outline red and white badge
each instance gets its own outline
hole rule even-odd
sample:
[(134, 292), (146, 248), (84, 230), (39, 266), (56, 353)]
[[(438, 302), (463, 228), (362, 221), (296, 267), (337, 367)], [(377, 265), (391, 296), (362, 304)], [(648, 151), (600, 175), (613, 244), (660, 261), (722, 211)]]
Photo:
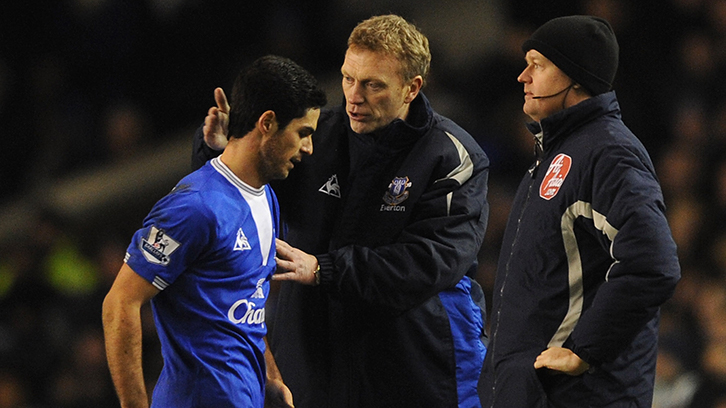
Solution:
[(546, 200), (550, 200), (558, 193), (568, 174), (571, 168), (572, 160), (570, 156), (560, 153), (553, 160), (550, 165), (540, 186), (539, 193), (540, 197)]

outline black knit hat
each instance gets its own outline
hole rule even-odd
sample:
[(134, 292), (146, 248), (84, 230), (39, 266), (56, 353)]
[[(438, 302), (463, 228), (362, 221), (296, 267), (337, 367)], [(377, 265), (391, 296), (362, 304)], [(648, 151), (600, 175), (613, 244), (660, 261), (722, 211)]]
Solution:
[(595, 95), (606, 92), (612, 89), (612, 84), (618, 67), (619, 47), (611, 25), (604, 19), (591, 16), (567, 16), (553, 19), (544, 24), (533, 33), (530, 38), (523, 43), (522, 48), (525, 53), (531, 49), (535, 49), (551, 61), (562, 71), (591, 94)]

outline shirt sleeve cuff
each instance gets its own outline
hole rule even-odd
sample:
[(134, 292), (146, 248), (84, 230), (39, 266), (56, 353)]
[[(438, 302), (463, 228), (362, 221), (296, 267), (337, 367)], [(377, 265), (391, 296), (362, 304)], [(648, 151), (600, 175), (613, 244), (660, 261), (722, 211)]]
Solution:
[(595, 370), (600, 366), (601, 362), (596, 359), (590, 355), (590, 353), (583, 349), (575, 346), (572, 350), (578, 357), (587, 363), (590, 367), (588, 371), (592, 373)]
[(329, 284), (333, 281), (334, 265), (332, 257), (330, 254), (321, 254), (316, 256), (320, 270), (319, 269), (320, 280), (320, 284), (323, 285)]

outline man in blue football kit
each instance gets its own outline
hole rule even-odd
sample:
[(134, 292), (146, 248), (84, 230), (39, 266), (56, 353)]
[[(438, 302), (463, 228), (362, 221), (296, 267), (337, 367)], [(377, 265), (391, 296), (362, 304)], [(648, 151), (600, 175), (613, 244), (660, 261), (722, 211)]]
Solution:
[(230, 140), (222, 155), (181, 180), (172, 191), (155, 205), (133, 237), (122, 267), (103, 304), (103, 321), (109, 367), (122, 407), (149, 407), (149, 402), (142, 375), (140, 307), (150, 300), (162, 349), (164, 365), (151, 399), (153, 407), (264, 407), (266, 387), (269, 406), (292, 406), (292, 395), (282, 383), (266, 345), (265, 304), (269, 291), (269, 281), (275, 268), (275, 239), (279, 232), (278, 201), (267, 183), (271, 180), (285, 178), (301, 157), (312, 153), (312, 136), (326, 98), (309, 73), (288, 59), (270, 56), (259, 59), (237, 77), (232, 96), (229, 128)]
[[(340, 75), (345, 101), (332, 109), (323, 109), (317, 126), (315, 156), (304, 159), (287, 180), (271, 183), (279, 198), (286, 239), (278, 244), (278, 271), (274, 278), (282, 280), (269, 342), (280, 370), (299, 408), (407, 407), (472, 408), (479, 406), (476, 385), (486, 351), (484, 294), (475, 279), (476, 257), (483, 239), (488, 217), (487, 187), (489, 159), (471, 135), (451, 120), (435, 112), (422, 90), (430, 69), (431, 54), (427, 38), (414, 25), (397, 15), (382, 15), (360, 22), (351, 32)], [(215, 92), (218, 106), (211, 108), (195, 139), (195, 165), (202, 165), (217, 154), (213, 150), (224, 146), (226, 113), (224, 93), (218, 88)]]

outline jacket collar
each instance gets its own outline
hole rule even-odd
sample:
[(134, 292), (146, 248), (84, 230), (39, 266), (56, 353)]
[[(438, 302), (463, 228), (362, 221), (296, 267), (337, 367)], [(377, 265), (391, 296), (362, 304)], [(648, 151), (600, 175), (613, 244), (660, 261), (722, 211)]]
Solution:
[[(394, 148), (407, 146), (419, 139), (424, 134), (430, 130), (433, 125), (434, 119), (434, 113), (426, 96), (421, 92), (411, 103), (406, 121), (397, 118), (385, 127), (370, 134), (380, 144)], [(348, 131), (352, 131), (348, 121)]]
[(620, 107), (614, 90), (609, 92), (597, 95), (569, 108), (563, 110), (543, 119), (541, 122), (531, 122), (527, 124), (528, 128), (541, 143), (542, 150), (546, 151), (553, 141), (559, 138), (567, 136), (585, 124), (605, 115), (613, 115), (616, 119), (621, 119)]

